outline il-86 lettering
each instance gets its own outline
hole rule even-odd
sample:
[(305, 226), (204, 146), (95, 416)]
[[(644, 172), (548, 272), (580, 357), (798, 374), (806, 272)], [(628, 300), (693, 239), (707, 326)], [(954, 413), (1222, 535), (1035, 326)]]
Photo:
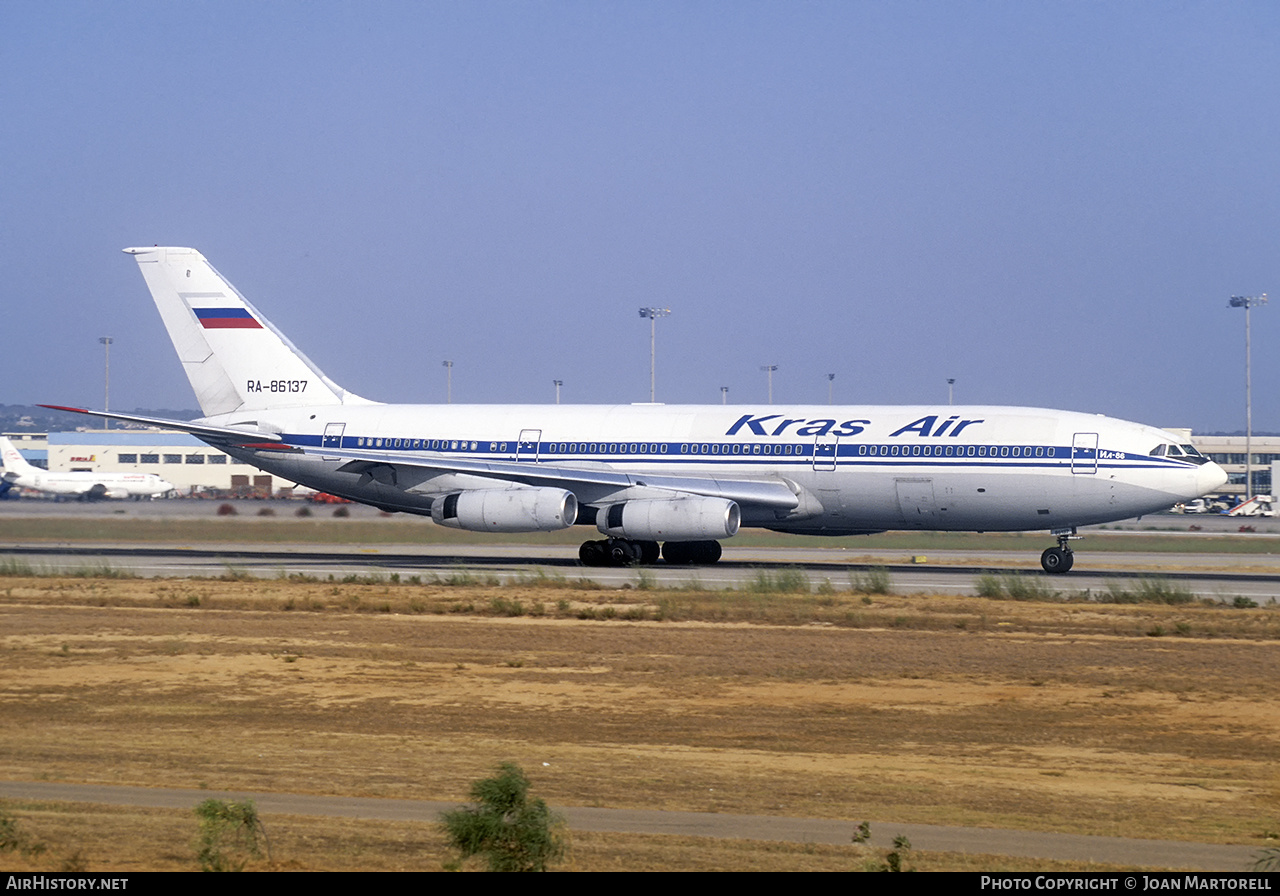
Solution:
[(305, 393), (309, 380), (271, 380), (267, 381), (247, 380), (247, 392), (294, 393)]

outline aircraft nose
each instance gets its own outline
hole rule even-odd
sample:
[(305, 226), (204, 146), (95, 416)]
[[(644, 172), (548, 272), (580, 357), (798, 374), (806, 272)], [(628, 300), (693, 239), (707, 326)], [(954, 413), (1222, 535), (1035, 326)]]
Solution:
[(1213, 462), (1209, 462), (1199, 466), (1197, 470), (1196, 485), (1200, 496), (1217, 490), (1228, 481), (1228, 476), (1221, 466)]

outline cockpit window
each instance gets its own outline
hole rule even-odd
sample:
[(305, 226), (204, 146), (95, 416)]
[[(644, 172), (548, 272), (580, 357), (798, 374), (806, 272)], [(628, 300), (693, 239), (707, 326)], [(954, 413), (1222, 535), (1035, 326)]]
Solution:
[(1199, 465), (1207, 463), (1208, 459), (1203, 455), (1191, 444), (1162, 444), (1157, 446), (1150, 451), (1150, 457), (1165, 457), (1176, 458)]
[(1203, 455), (1192, 445), (1187, 444), (1180, 447), (1186, 452), (1187, 459), (1198, 465), (1202, 465), (1208, 463), (1209, 459)]

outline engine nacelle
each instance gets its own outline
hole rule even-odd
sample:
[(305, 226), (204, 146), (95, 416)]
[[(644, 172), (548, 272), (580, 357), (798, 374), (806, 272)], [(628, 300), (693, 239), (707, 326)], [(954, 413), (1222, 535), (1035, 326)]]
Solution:
[(597, 515), (597, 528), (605, 535), (645, 541), (691, 541), (714, 540), (731, 537), (737, 533), (741, 520), (740, 509), (734, 501), (722, 498), (691, 496), (665, 500), (644, 499), (610, 505)]
[(464, 530), (513, 533), (560, 530), (573, 525), (577, 516), (577, 499), (571, 492), (561, 489), (528, 487), (505, 489), (475, 489), (450, 494), (434, 500), (431, 507), (431, 518), (440, 525)]

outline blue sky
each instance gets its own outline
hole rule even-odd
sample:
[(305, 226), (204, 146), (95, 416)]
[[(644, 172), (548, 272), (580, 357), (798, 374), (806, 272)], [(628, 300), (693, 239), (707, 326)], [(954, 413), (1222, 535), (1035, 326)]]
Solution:
[[(1273, 3), (891, 2), (41, 3), (0, 3), (0, 264), (6, 336), (0, 358), (0, 403), (102, 404), (101, 336), (112, 335), (112, 406), (188, 408), (195, 404), (126, 245), (189, 245), (198, 249), (338, 383), (372, 399), (443, 402), (446, 358), (453, 360), (454, 401), (549, 402), (560, 378), (566, 403), (648, 400), (649, 329), (639, 306), (671, 307), (658, 326), (658, 400), (688, 402), (764, 404), (766, 364), (776, 364), (775, 403), (826, 403), (829, 372), (839, 403), (944, 402), (953, 376), (957, 402), (1061, 407), (1204, 431), (1243, 428), (1243, 312), (1226, 309), (1231, 294), (1280, 293), (1280, 5)], [(1280, 430), (1280, 306), (1254, 311), (1254, 428)]]

